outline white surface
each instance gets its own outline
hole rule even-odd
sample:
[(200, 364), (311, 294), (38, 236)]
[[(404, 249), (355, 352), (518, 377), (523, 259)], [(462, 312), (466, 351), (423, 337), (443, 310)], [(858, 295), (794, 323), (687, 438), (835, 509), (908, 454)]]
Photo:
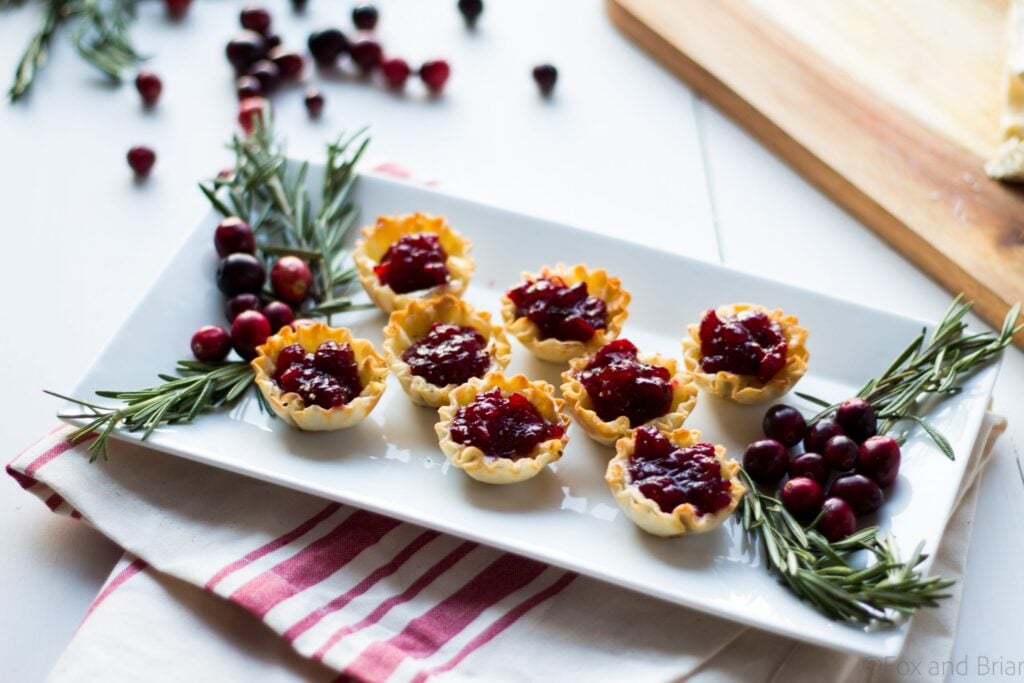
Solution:
[[(695, 102), (685, 88), (613, 30), (596, 1), (489, 3), (477, 35), (465, 34), (450, 1), (381, 3), (384, 39), (412, 57), (435, 53), (451, 58), (454, 71), (447, 96), (437, 103), (398, 99), (380, 90), (349, 83), (323, 83), (328, 102), (323, 122), (308, 124), (297, 93), (277, 97), (279, 118), (296, 154), (314, 155), (341, 128), (373, 123), (372, 159), (396, 161), (480, 199), (713, 261), (719, 239), (726, 264), (918, 317), (935, 318), (949, 302), (946, 294), (711, 108)], [(143, 113), (131, 86), (112, 91), (59, 40), (29, 102), (0, 108), (1, 181), (6, 262), (0, 276), (7, 298), (7, 332), (0, 339), (5, 385), (0, 401), (5, 419), (0, 446), (11, 454), (53, 426), (54, 403), (38, 389), (72, 387), (205, 209), (194, 182), (228, 162), (222, 144), (232, 129), (235, 104), (222, 48), (240, 3), (198, 1), (182, 24), (166, 24), (156, 3), (144, 3), (135, 36), (165, 81), (165, 96), (155, 113)], [(118, 553), (81, 524), (58, 520), (9, 482), (0, 485), (0, 532), (7, 545), (0, 578), (7, 587), (0, 618), (0, 678), (30, 682), (44, 677)], [(1010, 426), (983, 484), (954, 659), (1019, 659), (1024, 593), (995, 588), (1017, 584), (1024, 546), (1016, 521), (1024, 514), (1024, 487), (1015, 462), (1014, 444), (1024, 442), (1024, 407), (1019, 400), (1024, 354), (1011, 349), (1001, 372), (994, 408), (1010, 416)], [(293, 20), (284, 0), (268, 3), (290, 44), (301, 45), (308, 30), (330, 20), (343, 25), (349, 4), (312, 3), (310, 17)], [(33, 7), (4, 13), (0, 26), (0, 77), (10, 73), (38, 13)], [(122, 155), (138, 141), (153, 144), (160, 155), (152, 179), (142, 187), (134, 187)], [(527, 71), (542, 58), (558, 64), (562, 77), (551, 103), (537, 98)], [(710, 164), (702, 165), (701, 138)]]

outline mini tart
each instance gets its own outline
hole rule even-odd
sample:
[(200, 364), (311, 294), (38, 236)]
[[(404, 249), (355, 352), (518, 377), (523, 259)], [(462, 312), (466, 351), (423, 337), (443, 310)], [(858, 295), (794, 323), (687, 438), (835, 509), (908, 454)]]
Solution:
[(637, 360), (642, 363), (663, 367), (671, 373), (672, 395), (671, 404), (667, 413), (636, 427), (631, 426), (629, 417), (622, 415), (611, 421), (602, 420), (594, 410), (588, 392), (577, 377), (577, 373), (585, 369), (593, 359), (593, 355), (571, 359), (569, 368), (562, 373), (561, 393), (576, 417), (577, 422), (589, 437), (603, 445), (612, 446), (619, 439), (632, 433), (635, 428), (651, 425), (662, 431), (678, 429), (692, 412), (697, 402), (698, 388), (690, 374), (681, 370), (675, 359), (654, 353), (637, 353)]
[(434, 323), (448, 323), (476, 329), (488, 342), (486, 349), (492, 360), (489, 371), (504, 371), (511, 359), (511, 349), (502, 326), (491, 324), (490, 313), (475, 310), (471, 305), (451, 294), (436, 298), (412, 301), (406, 308), (392, 313), (389, 323), (384, 330), (383, 349), (393, 373), (404, 390), (416, 404), (438, 408), (448, 404), (450, 394), (459, 385), (451, 384), (443, 386), (434, 385), (421, 376), (413, 374), (409, 365), (402, 358), (404, 352), (413, 343), (426, 335)]
[[(675, 507), (671, 513), (665, 513), (655, 501), (642, 494), (637, 486), (632, 484), (628, 465), (635, 451), (635, 433), (616, 441), (616, 456), (608, 463), (605, 479), (618, 505), (631, 521), (646, 531), (657, 536), (667, 537), (708, 532), (717, 527), (734, 512), (746, 491), (738, 476), (740, 466), (736, 461), (725, 459), (726, 451), (724, 446), (714, 444), (715, 456), (720, 465), (723, 478), (730, 481), (729, 504), (714, 512), (700, 514), (692, 503), (684, 503)], [(676, 446), (686, 448), (701, 442), (701, 433), (696, 430), (679, 429), (674, 431), (660, 433)]]
[[(256, 373), (255, 382), (276, 415), (289, 424), (305, 431), (331, 431), (352, 427), (365, 419), (377, 404), (386, 387), (385, 380), (389, 370), (386, 361), (367, 340), (354, 338), (346, 327), (332, 328), (320, 321), (295, 328), (283, 327), (279, 333), (270, 337), (265, 344), (257, 348), (258, 356), (250, 363)], [(358, 364), (360, 381), (363, 386), (361, 394), (346, 404), (328, 410), (319, 406), (306, 406), (298, 394), (291, 392), (284, 393), (275, 381), (276, 360), (281, 350), (292, 344), (299, 343), (308, 352), (314, 352), (326, 340), (350, 344)]]
[(517, 338), (529, 351), (542, 360), (553, 362), (563, 362), (598, 350), (608, 342), (618, 337), (628, 316), (628, 307), (631, 297), (630, 293), (622, 287), (620, 279), (609, 275), (604, 269), (589, 270), (583, 263), (569, 267), (559, 262), (553, 269), (545, 266), (536, 274), (525, 272), (521, 275), (526, 283), (540, 278), (559, 277), (569, 286), (586, 281), (588, 294), (603, 299), (607, 307), (607, 323), (605, 328), (597, 330), (592, 338), (586, 342), (561, 340), (553, 338), (542, 339), (537, 325), (526, 317), (517, 315), (517, 305), (504, 293), (501, 299), (502, 305), (501, 312), (507, 331)]
[[(531, 381), (521, 373), (507, 378), (501, 373), (493, 373), (482, 379), (474, 379), (450, 392), (450, 403), (438, 410), (440, 421), (434, 426), (441, 449), (455, 467), (462, 469), (471, 477), (482, 482), (494, 484), (510, 484), (525, 481), (537, 475), (547, 465), (560, 459), (567, 443), (569, 418), (561, 412), (565, 402), (554, 396), (554, 387), (543, 381)], [(487, 456), (479, 448), (458, 443), (451, 438), (450, 429), (452, 421), (459, 409), (472, 403), (477, 395), (494, 388), (499, 388), (503, 395), (518, 393), (526, 397), (547, 422), (562, 424), (563, 430), (562, 438), (541, 442), (528, 454), (517, 459)]]
[[(474, 261), (470, 256), (471, 242), (449, 227), (444, 217), (433, 217), (423, 213), (417, 213), (398, 217), (383, 216), (378, 218), (376, 224), (362, 228), (362, 239), (357, 241), (352, 255), (361, 284), (375, 305), (386, 313), (404, 308), (413, 301), (449, 293), (459, 297), (468, 285), (474, 269)], [(442, 247), (447, 255), (446, 266), (449, 273), (449, 280), (445, 285), (403, 294), (397, 293), (388, 286), (381, 284), (374, 270), (390, 246), (406, 235), (426, 232), (436, 234)]]
[(806, 345), (808, 330), (800, 326), (798, 317), (786, 315), (779, 309), (769, 311), (758, 305), (740, 303), (721, 306), (717, 310), (719, 317), (733, 317), (746, 310), (758, 310), (763, 312), (780, 327), (787, 343), (786, 363), (768, 383), (761, 383), (756, 377), (724, 371), (706, 373), (701, 366), (702, 355), (700, 333), (700, 321), (687, 327), (688, 335), (682, 339), (683, 359), (686, 368), (693, 376), (697, 384), (705, 391), (740, 404), (751, 405), (774, 400), (790, 391), (807, 371), (809, 355)]

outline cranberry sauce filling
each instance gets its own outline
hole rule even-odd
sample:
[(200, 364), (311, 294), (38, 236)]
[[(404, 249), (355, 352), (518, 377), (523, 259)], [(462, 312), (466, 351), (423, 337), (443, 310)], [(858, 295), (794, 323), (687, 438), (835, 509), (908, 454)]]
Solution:
[(721, 467), (715, 456), (714, 445), (706, 443), (699, 443), (686, 448), (676, 447), (653, 427), (637, 429), (635, 440), (635, 449), (628, 466), (631, 481), (643, 495), (657, 503), (662, 511), (669, 513), (681, 504), (691, 503), (700, 515), (715, 512), (729, 505), (731, 483), (722, 477)]
[(477, 447), (487, 456), (516, 459), (528, 455), (539, 443), (563, 437), (564, 428), (561, 424), (548, 422), (523, 394), (513, 393), (506, 397), (502, 395), (500, 389), (496, 388), (478, 395), (473, 402), (459, 409), (452, 421), (450, 430), (452, 438), (456, 443)]
[(643, 363), (637, 360), (637, 348), (629, 340), (621, 339), (610, 342), (599, 350), (592, 361), (575, 375), (585, 388), (596, 413), (603, 421), (611, 421), (621, 416), (628, 416), (631, 426), (635, 427), (666, 414), (672, 406), (672, 388), (670, 372), (664, 367)]
[(410, 366), (412, 374), (423, 377), (428, 382), (436, 386), (455, 384), (460, 385), (475, 377), (482, 377), (491, 364), (491, 358), (486, 349), (487, 339), (474, 328), (445, 323), (434, 323), (426, 336), (411, 344), (402, 355), (402, 359)]
[(359, 395), (363, 389), (353, 351), (348, 343), (340, 345), (336, 341), (329, 340), (322, 343), (315, 353), (307, 353), (300, 344), (292, 344), (282, 349), (277, 358), (275, 381), (283, 391), (298, 393), (307, 407), (315, 405), (328, 409), (344, 405)]
[(720, 318), (715, 310), (709, 310), (701, 320), (700, 335), (702, 355), (701, 366), (707, 372), (726, 371), (741, 375), (756, 376), (761, 383), (768, 382), (785, 366), (788, 345), (778, 324), (772, 322), (765, 313), (754, 310), (743, 311), (733, 318)]
[(517, 307), (517, 317), (525, 316), (538, 326), (542, 339), (553, 338), (564, 341), (589, 341), (598, 329), (604, 329), (607, 324), (607, 305), (602, 299), (588, 295), (587, 285), (584, 281), (570, 287), (559, 277), (537, 278), (508, 291), (507, 295)]
[(374, 269), (380, 283), (389, 287), (397, 293), (402, 294), (434, 287), (445, 284), (449, 278), (449, 272), (446, 264), (447, 254), (442, 247), (437, 235), (429, 233), (407, 234), (390, 246), (379, 263)]

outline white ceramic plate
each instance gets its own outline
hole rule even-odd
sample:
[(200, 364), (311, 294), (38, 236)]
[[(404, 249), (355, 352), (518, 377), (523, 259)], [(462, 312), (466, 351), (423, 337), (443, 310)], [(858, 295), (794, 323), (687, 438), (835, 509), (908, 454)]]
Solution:
[[(333, 433), (302, 433), (260, 413), (253, 396), (229, 413), (202, 416), (194, 424), (157, 429), (148, 442), (152, 447), (198, 461), (378, 512), (531, 557), (692, 608), (821, 645), (874, 656), (897, 655), (908, 627), (872, 632), (832, 622), (795, 598), (764, 569), (759, 544), (751, 544), (736, 517), (711, 534), (665, 540), (643, 533), (620, 513), (602, 478), (613, 451), (594, 444), (574, 424), (563, 459), (534, 480), (505, 488), (478, 483), (446, 463), (433, 433), (436, 411), (413, 406), (392, 377), (388, 388), (371, 417), (357, 428)], [(363, 224), (379, 215), (421, 211), (447, 216), (454, 227), (473, 240), (477, 268), (466, 299), (498, 318), (499, 295), (526, 271), (559, 261), (602, 266), (619, 277), (634, 296), (624, 334), (643, 350), (679, 356), (684, 328), (707, 308), (733, 301), (751, 301), (795, 313), (809, 330), (810, 370), (800, 389), (836, 401), (853, 394), (865, 380), (878, 374), (921, 328), (921, 323), (764, 279), (378, 177), (361, 178), (355, 193)], [(152, 385), (157, 373), (172, 369), (177, 358), (188, 357), (188, 338), (199, 325), (223, 322), (223, 301), (214, 284), (216, 256), (211, 243), (215, 214), (200, 223), (76, 389), (75, 396), (88, 397), (96, 389), (128, 389)], [(962, 395), (935, 408), (929, 418), (949, 437), (959, 458), (951, 463), (920, 433), (905, 446), (903, 467), (897, 484), (889, 491), (881, 514), (907, 554), (924, 538), (928, 553), (935, 550), (948, 518), (997, 373), (994, 365), (973, 376)], [(702, 430), (705, 439), (725, 444), (732, 458), (741, 456), (744, 445), (757, 436), (764, 407), (741, 408), (703, 395), (686, 426)], [(560, 366), (537, 361), (513, 340), (512, 370), (559, 385)], [(379, 344), (386, 315), (367, 310), (334, 319)]]

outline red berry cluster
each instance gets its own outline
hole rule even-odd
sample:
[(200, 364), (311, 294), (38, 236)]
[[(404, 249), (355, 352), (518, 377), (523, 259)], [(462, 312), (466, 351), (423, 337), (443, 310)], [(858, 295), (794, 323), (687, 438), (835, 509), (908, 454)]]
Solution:
[[(851, 398), (841, 403), (833, 415), (821, 419), (808, 426), (803, 416), (797, 409), (787, 405), (773, 405), (764, 416), (762, 428), (766, 438), (749, 443), (743, 458), (743, 467), (753, 481), (764, 486), (775, 486), (788, 472), (789, 478), (781, 488), (779, 498), (787, 510), (797, 518), (806, 521), (817, 519), (816, 528), (830, 541), (840, 541), (856, 531), (856, 517), (873, 513), (882, 505), (883, 490), (893, 484), (898, 474), (901, 456), (898, 443), (890, 437), (877, 435), (877, 418), (872, 405), (861, 398)], [(791, 454), (791, 449), (798, 450), (802, 442), (803, 452)]]

